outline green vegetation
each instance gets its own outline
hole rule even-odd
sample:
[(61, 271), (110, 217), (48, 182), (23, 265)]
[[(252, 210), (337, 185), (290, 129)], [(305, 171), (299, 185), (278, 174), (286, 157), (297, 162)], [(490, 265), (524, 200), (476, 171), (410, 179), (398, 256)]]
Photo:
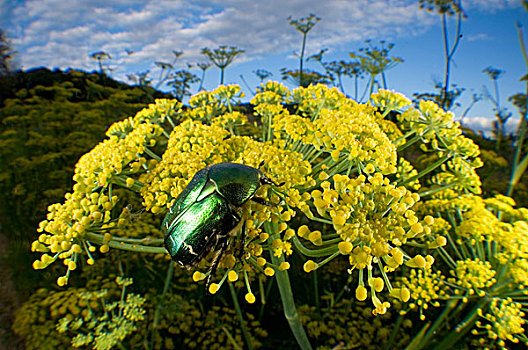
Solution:
[[(123, 349), (294, 349), (447, 349), (505, 349), (527, 345), (528, 245), (528, 147), (525, 141), (528, 109), (525, 92), (510, 97), (522, 117), (517, 132), (508, 136), (503, 125), (510, 116), (499, 100), (500, 68), (485, 68), (493, 84), (493, 93), (486, 93), (497, 121), (492, 140), (460, 126), (451, 111), (464, 90), (450, 84), (450, 67), (460, 40), (457, 33), (450, 47), (447, 32), (447, 16), (455, 16), (458, 33), (464, 16), (460, 1), (422, 0), (420, 6), (441, 16), (445, 59), (444, 81), (436, 84), (437, 93), (416, 93), (414, 101), (388, 89), (387, 71), (404, 59), (389, 55), (394, 43), (367, 44), (349, 55), (350, 61), (324, 61), (325, 49), (305, 59), (307, 34), (321, 19), (315, 15), (288, 22), (303, 35), (298, 69), (282, 69), (282, 78), (298, 86), (292, 89), (268, 80), (272, 73), (263, 69), (254, 71), (261, 81), (249, 103), (242, 103), (243, 93), (238, 85), (220, 86), (210, 91), (202, 90), (206, 70), (213, 64), (221, 70), (220, 84), (226, 68), (245, 50), (226, 46), (201, 51), (211, 62), (197, 64), (201, 77), (175, 67), (182, 51), (173, 51), (174, 62), (155, 62), (160, 76), (151, 80), (148, 72), (128, 75), (135, 87), (113, 81), (104, 62), (112, 57), (104, 51), (92, 53), (99, 72), (33, 70), (0, 74), (0, 176), (2, 237), (7, 237), (6, 258), (2, 260), (25, 303), (13, 315), (12, 333), (4, 337), (5, 344), (24, 344), (26, 349), (114, 348)], [(197, 171), (212, 163), (233, 162), (257, 167), (264, 161), (261, 170), (280, 186), (262, 186), (256, 195), (277, 206), (267, 206), (250, 201), (243, 205), (244, 223), (232, 236), (215, 273), (209, 277), (214, 251), (188, 272), (172, 262), (165, 249), (160, 226), (172, 203)], [(343, 78), (354, 79), (354, 100), (344, 94)], [(306, 61), (317, 61), (325, 72), (306, 70)], [(8, 45), (2, 48), (3, 62), (9, 62), (13, 54)], [(173, 88), (172, 96), (154, 90), (165, 83)], [(522, 30), (519, 26), (520, 45), (528, 63)], [(365, 88), (359, 99), (358, 81), (365, 76)], [(182, 103), (197, 82), (198, 92)]]

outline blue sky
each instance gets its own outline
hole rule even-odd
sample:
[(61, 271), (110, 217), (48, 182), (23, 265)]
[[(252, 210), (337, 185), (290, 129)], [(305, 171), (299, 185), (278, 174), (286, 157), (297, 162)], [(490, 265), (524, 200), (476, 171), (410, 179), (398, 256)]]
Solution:
[[(434, 80), (443, 79), (443, 54), (440, 17), (420, 9), (416, 0), (289, 0), (250, 1), (246, 0), (206, 0), (190, 1), (168, 0), (34, 0), (20, 1), (0, 0), (0, 27), (7, 32), (18, 55), (19, 61), (24, 69), (42, 66), (65, 69), (71, 67), (90, 71), (96, 69), (96, 62), (88, 57), (92, 52), (104, 50), (111, 55), (112, 77), (127, 82), (126, 74), (150, 70), (152, 79), (159, 75), (155, 61), (172, 61), (172, 50), (185, 51), (177, 65), (177, 69), (187, 68), (187, 64), (207, 61), (200, 52), (203, 47), (215, 48), (220, 45), (233, 45), (246, 50), (226, 71), (225, 83), (239, 83), (250, 96), (240, 79), (242, 74), (250, 86), (256, 86), (259, 80), (252, 72), (260, 67), (272, 72), (274, 80), (280, 80), (280, 68), (298, 68), (298, 61), (292, 53), (300, 51), (301, 35), (285, 20), (289, 16), (299, 18), (314, 13), (322, 19), (308, 35), (307, 55), (316, 53), (326, 47), (325, 60), (349, 60), (348, 53), (364, 46), (364, 41), (370, 39), (375, 43), (382, 39), (395, 44), (391, 54), (403, 58), (404, 62), (386, 73), (389, 87), (410, 96), (415, 92), (433, 91)], [(455, 55), (452, 70), (452, 82), (467, 89), (460, 100), (461, 107), (454, 111), (459, 115), (470, 104), (472, 93), (482, 93), (484, 84), (492, 89), (491, 80), (481, 71), (490, 65), (505, 71), (499, 82), (502, 103), (513, 113), (509, 126), (513, 129), (518, 119), (516, 109), (507, 103), (507, 96), (524, 91), (524, 86), (518, 79), (527, 72), (519, 47), (515, 23), (519, 22), (528, 28), (528, 14), (517, 0), (463, 0), (463, 5), (468, 17), (463, 23), (462, 30), (463, 38)], [(493, 116), (492, 105), (484, 98), (472, 108), (464, 122), (475, 129), (488, 130)], [(219, 70), (213, 67), (206, 72), (205, 87), (211, 89), (219, 83)], [(352, 81), (345, 80), (345, 92), (353, 94)], [(307, 63), (308, 68), (321, 70), (317, 63)], [(135, 51), (130, 56), (125, 50)]]

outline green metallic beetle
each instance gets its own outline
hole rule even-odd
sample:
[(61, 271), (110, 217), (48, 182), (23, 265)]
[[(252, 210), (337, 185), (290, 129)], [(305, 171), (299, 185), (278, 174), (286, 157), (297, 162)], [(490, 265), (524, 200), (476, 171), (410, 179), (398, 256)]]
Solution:
[[(260, 170), (246, 165), (234, 163), (221, 163), (208, 166), (197, 172), (187, 186), (176, 199), (162, 223), (162, 231), (165, 236), (165, 246), (173, 260), (188, 269), (194, 266), (212, 251), (216, 251), (209, 276), (213, 275), (221, 256), (228, 245), (233, 233), (239, 229), (242, 224), (242, 206), (250, 200), (266, 205), (274, 205), (254, 195), (262, 185), (271, 184), (278, 186)], [(244, 243), (245, 235), (242, 235), (242, 250)]]

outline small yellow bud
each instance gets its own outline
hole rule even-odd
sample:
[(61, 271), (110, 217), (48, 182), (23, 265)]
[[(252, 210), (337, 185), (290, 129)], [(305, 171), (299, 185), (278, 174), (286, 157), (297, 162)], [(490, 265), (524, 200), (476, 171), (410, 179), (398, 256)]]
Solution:
[(82, 252), (82, 249), (80, 245), (76, 244), (75, 244), (72, 246), (73, 252), (77, 253), (77, 254)]
[(88, 265), (93, 265), (95, 262), (92, 258), (88, 258), (90, 259), (86, 259), (88, 260), (86, 261)]
[(373, 164), (371, 163), (369, 163), (364, 169), (365, 173), (370, 174), (374, 173), (375, 172), (375, 168)]
[(434, 218), (432, 216), (428, 215), (424, 217), (424, 222), (428, 225), (433, 225), (434, 223)]
[(333, 221), (334, 225), (341, 226), (345, 224), (346, 223), (346, 219), (345, 215), (341, 214), (337, 214), (339, 215), (335, 215), (332, 219), (332, 223)]
[(351, 252), (353, 248), (353, 246), (350, 242), (346, 241), (341, 241), (343, 242), (339, 242), (338, 247), (340, 253), (345, 255)]
[(128, 179), (127, 177), (126, 183), (127, 187), (132, 187), (134, 185), (135, 181), (135, 180), (129, 177)]
[(60, 252), (61, 251), (61, 247), (59, 243), (56, 242), (54, 243), (49, 247), (51, 252), (54, 253)]
[(112, 239), (112, 235), (109, 233), (105, 233), (103, 239), (104, 237), (104, 242), (107, 243), (111, 241)]
[(249, 304), (253, 304), (254, 303), (256, 299), (253, 293), (249, 292), (245, 295), (245, 299)]
[(206, 275), (199, 271), (195, 271), (192, 277), (194, 282), (197, 282), (202, 280), (206, 278)]
[(99, 249), (101, 253), (107, 253), (109, 250), (109, 246), (106, 244), (105, 244), (101, 246), (100, 247)]
[(42, 264), (43, 265), (41, 261), (39, 260), (35, 260), (32, 265), (35, 270), (41, 269), (43, 268)]
[(257, 260), (257, 265), (261, 266), (261, 267), (265, 265), (266, 265), (266, 259), (261, 257), (258, 257)]
[(314, 190), (311, 192), (311, 196), (314, 198), (318, 198), (322, 196), (322, 192), (319, 190)]
[(265, 275), (270, 276), (270, 277), (274, 275), (275, 274), (275, 270), (271, 267), (267, 267), (264, 271)]
[(423, 227), (421, 223), (417, 222), (411, 226), (411, 231), (412, 231), (416, 234), (422, 233), (423, 231)]
[(62, 241), (61, 243), (61, 247), (62, 251), (66, 251), (70, 249), (71, 245), (71, 243), (67, 241)]
[(289, 229), (285, 231), (283, 239), (285, 240), (285, 241), (290, 239), (295, 235), (295, 231), (293, 229)]
[(322, 245), (322, 241), (321, 232), (319, 231), (314, 231), (309, 234), (308, 239), (315, 245)]
[(412, 268), (424, 268), (426, 265), (426, 261), (424, 257), (420, 255), (416, 255), (416, 256), (405, 263), (405, 265), (406, 265)]
[(382, 291), (384, 286), (384, 282), (382, 278), (380, 277), (375, 277), (377, 278), (373, 278), (370, 282), (370, 285), (373, 287), (376, 292), (380, 292)]
[(290, 267), (290, 263), (288, 262), (281, 262), (281, 264), (279, 266), (279, 270), (281, 271), (288, 270)]
[(435, 241), (438, 245), (439, 246), (445, 246), (447, 243), (447, 239), (443, 236), (438, 236)]
[(69, 261), (68, 265), (68, 269), (71, 270), (75, 270), (77, 266), (76, 265), (75, 261)]
[(307, 260), (309, 261), (306, 261), (303, 267), (304, 271), (309, 273), (310, 272), (318, 268), (318, 264), (311, 260)]
[(210, 294), (214, 294), (219, 290), (220, 286), (216, 283), (211, 283), (209, 287), (209, 292)]
[(230, 282), (234, 282), (238, 280), (238, 275), (236, 271), (232, 270), (230, 270), (228, 274), (228, 279)]
[(332, 160), (333, 159), (336, 163), (339, 159), (340, 151), (338, 150), (333, 150), (331, 153)]
[(297, 234), (299, 237), (303, 238), (308, 234), (310, 233), (308, 226), (304, 225), (303, 225), (299, 227)]
[(355, 295), (357, 300), (362, 301), (366, 300), (367, 296), (367, 289), (363, 286), (359, 286), (356, 288)]
[(60, 276), (62, 277), (58, 277), (57, 281), (57, 285), (61, 287), (67, 284), (67, 278), (64, 276)]
[(280, 216), (280, 219), (284, 221), (289, 221), (291, 219), (291, 215), (289, 211), (287, 211), (283, 212)]

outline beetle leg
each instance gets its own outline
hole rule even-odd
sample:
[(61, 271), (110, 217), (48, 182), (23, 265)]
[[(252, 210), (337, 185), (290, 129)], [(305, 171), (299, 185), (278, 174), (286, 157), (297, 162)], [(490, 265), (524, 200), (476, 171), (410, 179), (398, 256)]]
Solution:
[(259, 197), (253, 197), (251, 200), (259, 204), (260, 204), (271, 207), (275, 207), (278, 205)]
[(241, 232), (241, 242), (239, 248), (237, 249), (236, 256), (237, 257), (239, 261), (241, 261), (244, 253), (245, 244), (246, 234), (246, 226), (245, 217), (243, 217), (243, 222)]
[(209, 270), (209, 274), (206, 280), (205, 287), (208, 288), (212, 277), (215, 273), (218, 266), (221, 258), (228, 245), (229, 241), (229, 236), (225, 235), (227, 236), (219, 236), (215, 237), (216, 241), (216, 243), (214, 249), (216, 251), (211, 263), (211, 266)]

